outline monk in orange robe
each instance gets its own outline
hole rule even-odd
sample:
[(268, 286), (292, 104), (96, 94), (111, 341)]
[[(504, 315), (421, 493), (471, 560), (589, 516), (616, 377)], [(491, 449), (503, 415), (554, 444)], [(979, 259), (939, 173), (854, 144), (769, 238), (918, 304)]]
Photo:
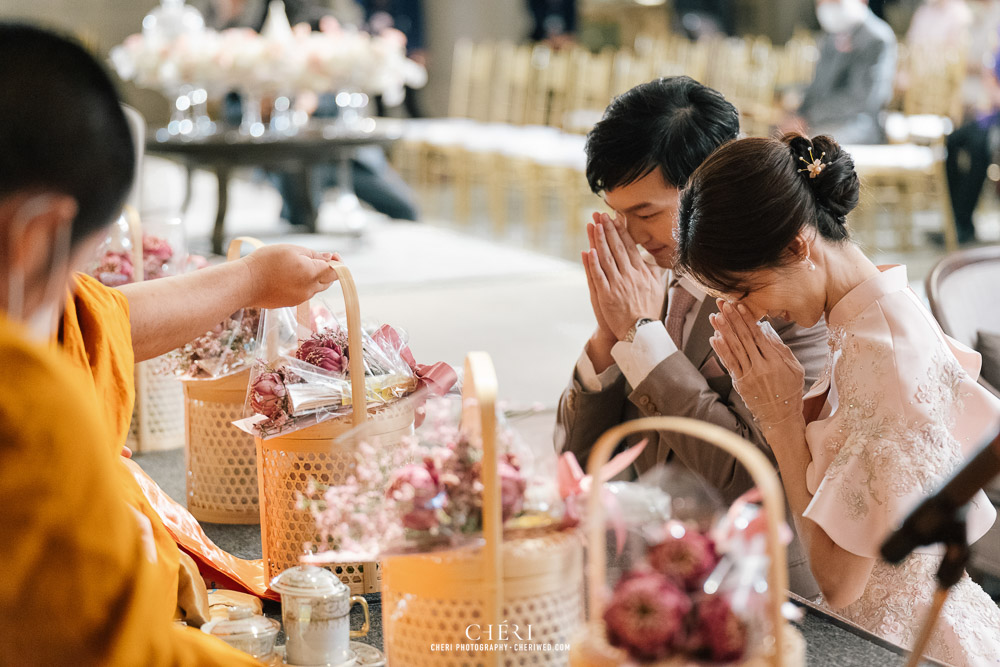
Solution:
[(92, 379), (56, 348), (31, 343), (23, 328), (0, 314), (0, 358), (9, 380), (0, 409), (0, 496), (0, 561), (4, 570), (0, 580), (0, 664), (37, 665), (258, 665), (257, 661), (198, 630), (172, 623), (173, 608), (164, 603), (159, 547), (150, 549), (132, 510), (122, 500), (123, 482), (132, 478), (107, 451), (108, 435), (102, 410), (91, 387)]
[[(129, 311), (149, 314), (160, 300), (165, 315), (194, 314), (190, 326), (203, 333), (199, 304), (202, 300), (229, 308), (235, 295), (269, 305), (253, 286), (276, 281), (272, 271), (292, 276), (289, 289), (329, 281), (324, 257), (283, 247), (210, 274), (227, 284), (204, 286), (214, 297), (195, 290), (171, 301), (158, 287), (127, 298), (71, 273), (91, 259), (130, 188), (135, 165), (132, 141), (113, 86), (100, 65), (79, 45), (32, 27), (0, 23), (0, 167), (0, 366), (5, 372), (0, 413), (0, 598), (0, 664), (43, 665), (255, 665), (256, 660), (197, 630), (174, 624), (179, 554), (121, 462), (120, 451), (131, 410), (133, 350), (130, 337), (138, 327), (157, 327), (148, 317), (129, 323)], [(183, 326), (163, 326), (166, 334), (188, 335)], [(268, 257), (293, 257), (293, 262), (272, 262)], [(312, 281), (295, 280), (301, 268)], [(234, 280), (240, 270), (251, 279)], [(137, 351), (156, 350), (160, 342)], [(180, 278), (174, 287), (190, 287)]]

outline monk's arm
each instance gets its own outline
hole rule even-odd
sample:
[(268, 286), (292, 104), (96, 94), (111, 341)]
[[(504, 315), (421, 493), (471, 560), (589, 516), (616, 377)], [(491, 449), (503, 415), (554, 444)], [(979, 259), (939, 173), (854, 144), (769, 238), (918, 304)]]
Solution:
[(207, 332), (233, 312), (246, 307), (274, 308), (298, 305), (327, 287), (336, 277), (328, 261), (337, 257), (329, 253), (320, 253), (296, 246), (280, 244), (265, 247), (241, 259), (177, 276), (126, 285), (121, 288), (129, 303), (133, 351), (137, 362), (153, 358), (178, 347)]

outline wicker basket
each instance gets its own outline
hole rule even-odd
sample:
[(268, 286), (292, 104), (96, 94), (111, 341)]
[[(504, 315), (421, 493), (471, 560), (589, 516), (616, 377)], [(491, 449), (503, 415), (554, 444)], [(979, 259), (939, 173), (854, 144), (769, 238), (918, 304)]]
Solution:
[(135, 369), (136, 394), (132, 418), (126, 443), (129, 448), (136, 452), (144, 452), (175, 449), (184, 446), (184, 393), (180, 380), (172, 375), (165, 374), (160, 370), (166, 361), (160, 357), (136, 364)]
[[(766, 645), (741, 664), (745, 667), (800, 667), (805, 664), (805, 643), (801, 634), (787, 623), (780, 609), (787, 600), (788, 579), (785, 548), (779, 536), (779, 527), (784, 521), (784, 497), (781, 485), (773, 468), (761, 452), (741, 438), (721, 427), (692, 419), (677, 417), (650, 417), (630, 421), (606, 431), (594, 446), (588, 461), (588, 471), (593, 479), (599, 479), (600, 468), (608, 461), (616, 446), (628, 435), (652, 431), (670, 431), (696, 437), (731, 454), (746, 467), (760, 490), (767, 521), (767, 542), (770, 559), (768, 576), (769, 582), (768, 618), (772, 634), (765, 641)], [(629, 663), (625, 651), (608, 646), (602, 619), (606, 596), (606, 534), (600, 484), (593, 484), (588, 500), (588, 622), (574, 639), (571, 664), (575, 667), (615, 667)], [(655, 663), (657, 667), (682, 667), (690, 663), (686, 659), (676, 658)]]
[[(249, 368), (227, 376), (214, 379), (183, 380), (187, 509), (200, 521), (227, 524), (256, 524), (261, 520), (258, 500), (257, 457), (254, 438), (231, 423), (242, 418), (250, 372)], [(263, 245), (259, 240), (249, 237), (240, 237), (231, 242), (227, 256), (228, 261), (238, 260), (243, 242), (258, 248)]]
[[(409, 667), (487, 665), (568, 665), (568, 646), (576, 629), (583, 621), (583, 545), (576, 531), (561, 531), (507, 540), (503, 540), (495, 446), (495, 414), (496, 380), (490, 358), (484, 353), (471, 353), (466, 360), (464, 392), (476, 391), (483, 444), (484, 518), (485, 546), (424, 555), (386, 558), (383, 562), (383, 588), (382, 592), (384, 645), (388, 662)], [(550, 645), (549, 650), (472, 651), (462, 645), (485, 644), (488, 632), (501, 643)], [(466, 429), (477, 422), (466, 418)]]
[[(175, 449), (184, 446), (184, 394), (180, 380), (171, 374), (164, 374), (161, 370), (165, 363), (164, 356), (135, 364), (135, 380), (136, 392), (132, 418), (126, 445), (135, 452), (144, 452)], [(141, 221), (136, 211), (127, 205), (123, 211), (128, 219), (132, 243), (134, 277), (136, 281), (143, 281), (143, 241)]]
[[(269, 580), (285, 569), (299, 564), (305, 543), (318, 541), (315, 521), (308, 511), (297, 509), (297, 495), (306, 493), (310, 480), (323, 485), (342, 484), (352, 472), (357, 458), (357, 441), (353, 439), (334, 443), (334, 439), (368, 421), (366, 435), (377, 438), (382, 446), (393, 446), (400, 438), (413, 432), (414, 412), (412, 406), (401, 400), (365, 411), (363, 401), (355, 401), (352, 414), (328, 420), (301, 430), (267, 439), (256, 438), (262, 547)], [(347, 316), (349, 363), (353, 397), (366, 396), (365, 374), (363, 364), (360, 316), (355, 285), (347, 267), (333, 262), (344, 294)], [(376, 592), (380, 584), (376, 563), (337, 564), (331, 568), (351, 590), (352, 594)]]

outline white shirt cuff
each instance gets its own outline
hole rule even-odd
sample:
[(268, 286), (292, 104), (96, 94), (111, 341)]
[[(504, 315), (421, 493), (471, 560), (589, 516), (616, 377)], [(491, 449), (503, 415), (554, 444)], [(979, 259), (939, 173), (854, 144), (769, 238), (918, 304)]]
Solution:
[(632, 388), (638, 387), (655, 367), (665, 359), (678, 351), (677, 347), (666, 331), (665, 326), (660, 322), (652, 322), (638, 328), (632, 343), (621, 341), (615, 344), (610, 352)]
[(585, 391), (594, 393), (602, 391), (608, 388), (620, 376), (620, 371), (617, 366), (613, 365), (609, 367), (599, 374), (597, 374), (592, 362), (585, 349), (581, 354), (577, 362), (576, 369), (576, 378)]

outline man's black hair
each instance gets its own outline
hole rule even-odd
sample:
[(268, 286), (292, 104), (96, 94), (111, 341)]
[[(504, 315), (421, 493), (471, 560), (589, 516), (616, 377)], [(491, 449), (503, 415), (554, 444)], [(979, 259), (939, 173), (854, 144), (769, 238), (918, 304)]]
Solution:
[(101, 65), (80, 45), (50, 32), (23, 24), (0, 23), (0, 199), (17, 192), (53, 191), (74, 197), (79, 207), (72, 229), (73, 244), (105, 227), (120, 209), (131, 187), (135, 166), (133, 141), (114, 86)]
[(696, 168), (719, 146), (738, 137), (739, 123), (737, 109), (718, 92), (686, 76), (677, 76), (658, 79), (635, 87), (614, 99), (587, 137), (586, 148), (587, 161), (586, 173), (590, 187), (596, 193), (611, 190), (634, 182), (659, 168), (666, 182), (675, 187), (682, 188)]

